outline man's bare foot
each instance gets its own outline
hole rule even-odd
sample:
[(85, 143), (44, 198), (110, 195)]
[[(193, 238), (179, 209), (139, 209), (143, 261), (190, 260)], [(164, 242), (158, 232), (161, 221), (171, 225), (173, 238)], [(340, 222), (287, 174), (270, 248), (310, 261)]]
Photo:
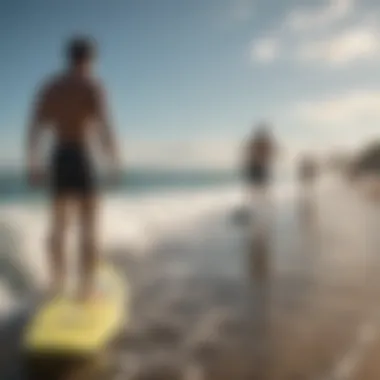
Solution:
[(48, 287), (44, 298), (45, 299), (48, 301), (49, 301), (57, 297), (58, 296), (63, 294), (64, 288), (62, 284), (56, 283), (54, 283)]
[(93, 287), (87, 287), (89, 288), (83, 287), (85, 288), (80, 289), (78, 293), (77, 299), (79, 303), (86, 303), (98, 300), (100, 299), (101, 295), (99, 291)]

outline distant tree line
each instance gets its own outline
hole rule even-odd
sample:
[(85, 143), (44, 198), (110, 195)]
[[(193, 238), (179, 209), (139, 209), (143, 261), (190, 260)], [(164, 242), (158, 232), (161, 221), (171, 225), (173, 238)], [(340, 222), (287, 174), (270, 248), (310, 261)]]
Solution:
[(371, 174), (380, 175), (380, 140), (375, 140), (363, 147), (355, 156), (352, 161), (350, 165), (350, 169), (351, 173), (354, 177), (358, 177), (367, 174)]

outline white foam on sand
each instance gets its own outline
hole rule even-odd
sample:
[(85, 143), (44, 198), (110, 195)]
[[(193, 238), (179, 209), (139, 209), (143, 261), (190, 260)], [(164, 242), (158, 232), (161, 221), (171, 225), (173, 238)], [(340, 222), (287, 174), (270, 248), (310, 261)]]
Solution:
[[(161, 238), (185, 230), (191, 234), (191, 224), (195, 225), (211, 213), (231, 210), (246, 200), (239, 186), (229, 188), (195, 191), (193, 190), (132, 197), (119, 195), (107, 196), (101, 206), (101, 213), (98, 227), (101, 252), (109, 252), (116, 251), (135, 256), (136, 260), (142, 260), (153, 251), (153, 247)], [(49, 222), (48, 205), (32, 203), (12, 203), (0, 207), (0, 317), (6, 314), (25, 299), (31, 292), (40, 290), (47, 283), (48, 275), (46, 257), (46, 245)], [(277, 201), (286, 202), (293, 197), (296, 188), (293, 184), (288, 183), (274, 188), (274, 194)], [(75, 234), (73, 229), (70, 234), (67, 250), (75, 253)]]
[[(150, 252), (152, 247), (163, 236), (185, 227), (187, 223), (193, 223), (199, 218), (215, 209), (231, 204), (238, 196), (238, 189), (229, 188), (221, 191), (217, 190), (191, 191), (134, 197), (118, 195), (105, 197), (101, 204), (99, 222), (98, 226), (100, 247), (102, 252), (121, 251), (141, 259)], [(37, 290), (46, 285), (48, 278), (46, 255), (47, 236), (49, 231), (49, 220), (48, 205), (22, 202), (3, 205), (0, 209), (0, 315), (15, 304), (14, 299), (26, 294), (31, 290)], [(75, 252), (76, 246), (75, 233), (75, 222), (69, 234), (69, 239), (67, 251)]]

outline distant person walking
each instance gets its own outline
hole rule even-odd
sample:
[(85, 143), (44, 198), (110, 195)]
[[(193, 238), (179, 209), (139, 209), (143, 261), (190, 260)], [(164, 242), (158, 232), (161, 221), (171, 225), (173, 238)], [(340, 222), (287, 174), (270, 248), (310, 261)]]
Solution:
[(267, 124), (262, 123), (255, 129), (249, 139), (244, 151), (244, 173), (247, 185), (248, 185), (250, 196), (253, 199), (266, 194), (271, 183), (272, 177), (272, 166), (276, 151), (276, 145), (273, 137)]
[(305, 155), (299, 160), (298, 173), (298, 177), (301, 184), (302, 191), (306, 192), (310, 192), (313, 188), (318, 174), (318, 165), (315, 159), (310, 155)]
[(82, 300), (88, 299), (93, 293), (94, 275), (98, 263), (96, 222), (97, 218), (97, 188), (94, 176), (94, 162), (88, 151), (88, 142), (91, 132), (96, 132), (109, 159), (111, 169), (114, 174), (118, 173), (118, 158), (115, 139), (107, 110), (107, 99), (101, 84), (93, 77), (93, 68), (96, 52), (95, 45), (91, 39), (79, 37), (69, 41), (66, 52), (68, 66), (66, 70), (44, 82), (37, 94), (28, 127), (27, 147), (28, 173), (31, 186), (41, 186), (44, 175), (41, 168), (41, 149), (39, 144), (42, 133), (48, 129), (53, 132), (55, 142), (49, 164), (52, 222), (49, 250), (49, 258), (51, 273), (51, 289), (54, 294), (63, 290), (65, 277), (65, 264), (64, 245), (70, 207), (73, 202), (79, 214), (81, 233), (81, 252), (80, 256), (81, 270), (79, 297)]
[(319, 172), (319, 167), (317, 162), (315, 158), (310, 155), (303, 155), (298, 163), (298, 177), (300, 188), (299, 199), (300, 211), (304, 221), (310, 221), (313, 215), (316, 201), (315, 196), (315, 186), (316, 182)]
[(250, 277), (254, 280), (254, 284), (257, 284), (257, 280), (266, 280), (270, 269), (269, 258), (271, 249), (270, 244), (270, 233), (272, 222), (272, 209), (268, 190), (272, 181), (272, 166), (276, 149), (276, 145), (268, 125), (260, 123), (252, 132), (244, 148), (244, 160), (243, 164), (245, 183), (247, 187), (248, 203), (241, 212), (242, 216), (241, 218), (248, 227), (248, 257)]

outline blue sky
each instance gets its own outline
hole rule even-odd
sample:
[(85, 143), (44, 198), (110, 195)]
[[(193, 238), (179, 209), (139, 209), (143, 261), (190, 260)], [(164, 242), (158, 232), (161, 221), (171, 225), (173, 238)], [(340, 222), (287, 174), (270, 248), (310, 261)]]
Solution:
[(62, 45), (66, 38), (76, 32), (91, 34), (98, 40), (100, 47), (99, 74), (107, 85), (116, 127), (126, 157), (131, 163), (184, 161), (203, 163), (227, 164), (235, 158), (239, 141), (246, 136), (255, 120), (267, 119), (273, 121), (274, 131), (285, 144), (293, 149), (329, 147), (333, 144), (351, 144), (377, 134), (380, 117), (380, 77), (377, 72), (380, 61), (380, 27), (377, 22), (380, 12), (380, 6), (374, 1), (337, 0), (303, 1), (288, 0), (69, 0), (63, 1), (39, 0), (0, 0), (0, 73), (1, 77), (0, 102), (1, 161), (19, 160), (26, 118), (33, 92), (44, 76), (62, 68)]

